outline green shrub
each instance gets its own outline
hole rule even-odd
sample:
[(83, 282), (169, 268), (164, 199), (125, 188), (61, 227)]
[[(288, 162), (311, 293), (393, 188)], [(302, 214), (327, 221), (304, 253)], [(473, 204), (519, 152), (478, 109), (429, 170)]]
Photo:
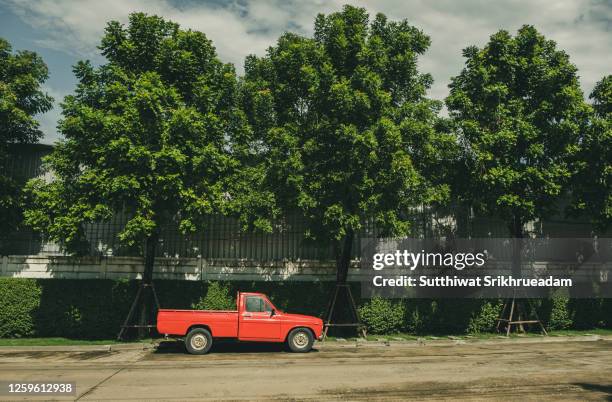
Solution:
[(206, 295), (197, 302), (192, 305), (193, 308), (199, 310), (234, 310), (236, 307), (235, 299), (230, 295), (230, 288), (228, 284), (224, 284), (220, 282), (209, 282)]
[(376, 334), (388, 334), (400, 332), (403, 329), (406, 311), (405, 305), (401, 302), (396, 302), (378, 297), (374, 297), (367, 303), (359, 307), (359, 312), (361, 319), (366, 326), (369, 333)]
[(548, 328), (553, 330), (566, 329), (570, 328), (573, 322), (571, 316), (571, 314), (568, 308), (569, 302), (569, 298), (566, 296), (560, 296), (553, 296), (550, 300), (551, 307), (550, 308), (550, 316), (548, 322)]
[(502, 308), (502, 303), (498, 301), (487, 301), (481, 304), (480, 309), (473, 313), (471, 318), (470, 318), (467, 330), (468, 333), (475, 333), (490, 332), (494, 330)]
[(31, 336), (35, 334), (36, 329), (34, 315), (40, 304), (41, 289), (35, 280), (29, 279), (7, 278), (0, 278), (0, 338), (13, 337), (13, 338)]

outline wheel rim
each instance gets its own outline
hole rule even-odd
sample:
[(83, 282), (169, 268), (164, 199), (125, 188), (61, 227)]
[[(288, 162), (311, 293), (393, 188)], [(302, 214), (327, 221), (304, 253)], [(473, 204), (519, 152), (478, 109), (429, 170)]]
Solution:
[(196, 334), (191, 338), (190, 343), (192, 348), (196, 350), (201, 350), (205, 348), (208, 342), (207, 338), (204, 335), (200, 334)]
[(308, 335), (305, 332), (301, 331), (297, 333), (296, 333), (293, 338), (293, 343), (296, 347), (301, 349), (306, 347), (308, 345), (309, 341)]

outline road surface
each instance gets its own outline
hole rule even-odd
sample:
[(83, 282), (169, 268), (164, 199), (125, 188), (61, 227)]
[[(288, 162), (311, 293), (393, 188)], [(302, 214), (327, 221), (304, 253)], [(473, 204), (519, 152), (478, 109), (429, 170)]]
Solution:
[[(158, 350), (87, 350), (76, 348), (70, 351), (0, 349), (0, 379), (7, 381), (76, 381), (77, 394), (67, 399), (83, 401), (98, 400), (271, 400), (458, 400), (612, 400), (612, 340), (553, 340), (547, 342), (502, 340), (456, 344), (452, 341), (427, 343), (401, 342), (387, 346), (360, 345), (328, 341), (309, 354), (292, 354), (275, 345), (226, 344), (216, 346), (208, 356), (194, 356), (185, 354), (180, 346), (166, 344)], [(6, 400), (16, 397), (0, 396)]]

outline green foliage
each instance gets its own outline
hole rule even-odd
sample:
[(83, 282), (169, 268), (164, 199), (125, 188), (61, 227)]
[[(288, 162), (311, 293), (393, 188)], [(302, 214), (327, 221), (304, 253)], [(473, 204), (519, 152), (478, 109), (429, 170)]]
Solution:
[(558, 295), (551, 297), (550, 301), (551, 307), (550, 312), (550, 316), (547, 325), (548, 328), (552, 330), (559, 329), (569, 329), (572, 325), (572, 319), (571, 314), (569, 310), (569, 298), (565, 296)]
[(230, 287), (226, 284), (219, 282), (208, 282), (208, 285), (206, 293), (198, 302), (192, 305), (192, 309), (205, 310), (236, 310), (236, 300), (230, 293)]
[(405, 324), (403, 330), (409, 333), (416, 334), (427, 332), (429, 319), (432, 315), (431, 312), (433, 303), (429, 300), (410, 299), (412, 300), (406, 300), (405, 305), (406, 309)]
[(475, 299), (461, 299), (445, 298), (443, 299), (425, 300), (429, 305), (426, 311), (426, 315), (423, 317), (425, 321), (424, 330), (429, 333), (436, 333), (443, 334), (447, 333), (460, 334), (465, 334), (470, 329), (470, 324), (479, 313), (483, 301)]
[[(117, 334), (138, 288), (138, 281), (116, 280), (85, 280), (0, 278), (0, 337), (61, 337), (83, 339), (113, 339)], [(418, 334), (464, 334), (470, 332), (485, 332), (491, 330), (501, 306), (498, 300), (447, 299), (443, 300), (419, 299), (400, 300), (373, 299), (365, 301), (358, 311), (372, 334), (386, 334), (402, 331)], [(276, 306), (283, 311), (322, 317), (327, 305), (329, 293), (333, 288), (333, 282), (261, 282), (241, 281), (220, 283), (214, 282), (159, 280), (155, 284), (162, 308), (197, 308), (205, 299), (209, 299), (203, 307), (236, 309), (232, 296), (238, 291), (262, 292), (268, 295)], [(610, 300), (569, 300), (561, 301), (551, 309), (552, 299), (544, 300), (538, 311), (551, 328), (563, 328), (580, 329), (610, 326), (609, 312)], [(353, 290), (358, 302), (359, 289), (357, 285)]]
[(609, 313), (612, 311), (612, 298), (607, 298), (609, 299), (604, 299), (602, 300), (601, 309), (602, 314), (601, 315), (601, 327), (606, 328), (612, 328), (612, 314)]
[(13, 54), (11, 46), (6, 40), (0, 38), (0, 144), (4, 146), (10, 143), (30, 143), (37, 142), (43, 135), (39, 128), (39, 123), (34, 119), (34, 115), (46, 112), (52, 108), (53, 99), (41, 90), (41, 85), (48, 79), (48, 70), (46, 64), (36, 53), (29, 51), (19, 51)]
[(610, 120), (612, 113), (612, 75), (607, 75), (597, 82), (589, 98), (593, 100), (593, 107), (595, 112), (598, 116), (603, 118), (606, 117)]
[(503, 306), (500, 301), (486, 301), (481, 304), (480, 309), (473, 313), (468, 325), (467, 332), (470, 333), (492, 332), (495, 328)]
[(418, 59), (428, 48), (430, 41), (426, 35), (404, 21), (392, 22), (379, 13), (372, 22), (364, 9), (346, 5), (341, 12), (318, 16), (315, 22), (314, 38), (307, 38), (291, 33), (283, 34), (265, 57), (250, 56), (246, 61), (242, 92), (243, 106), (253, 130), (248, 160), (261, 162), (256, 166), (264, 166), (253, 176), (252, 187), (265, 197), (259, 198), (259, 208), (254, 208), (251, 219), (263, 221), (260, 211), (300, 212), (307, 220), (306, 237), (334, 245), (342, 272), (337, 279), (344, 282), (354, 233), (363, 228), (367, 219), (372, 219), (387, 235), (406, 234), (411, 224), (404, 211), (417, 204), (443, 202), (448, 198), (449, 190), (441, 179), (446, 168), (445, 161), (455, 144), (453, 138), (438, 131), (440, 103), (426, 98), (425, 94), (432, 82), (431, 75), (420, 73), (417, 68)]
[(118, 235), (120, 241), (127, 246), (140, 246), (143, 239), (154, 238), (163, 224), (176, 224), (182, 233), (190, 233), (201, 227), (206, 216), (224, 211), (227, 201), (223, 184), (234, 166), (228, 134), (240, 134), (242, 118), (236, 106), (236, 77), (232, 66), (223, 64), (217, 59), (214, 47), (202, 32), (181, 30), (178, 25), (155, 16), (136, 13), (131, 15), (127, 28), (116, 21), (108, 23), (100, 48), (108, 62), (96, 68), (88, 62), (80, 62), (73, 68), (78, 81), (75, 93), (65, 98), (59, 129), (64, 138), (46, 160), (46, 166), (54, 172), (55, 180), (49, 184), (34, 180), (29, 183), (27, 201), (29, 208), (25, 215), (28, 224), (62, 244), (70, 252), (80, 252), (86, 248), (84, 226), (89, 223), (105, 221), (122, 212), (129, 218)]
[(598, 327), (604, 326), (604, 320), (611, 312), (602, 309), (602, 299), (571, 299), (568, 303), (568, 307), (569, 313), (572, 318), (572, 328), (577, 329), (592, 329)]
[(54, 337), (58, 336), (71, 338), (88, 339), (109, 339), (116, 336), (120, 326), (125, 318), (136, 289), (135, 284), (124, 281), (98, 280), (38, 280), (38, 284), (42, 289), (40, 307), (34, 318), (36, 323), (36, 336)]
[[(40, 300), (40, 307), (33, 316), (35, 324), (35, 335), (43, 337), (63, 337), (81, 339), (114, 339), (118, 333), (137, 291), (139, 285), (138, 281), (118, 280), (77, 280), (51, 279), (32, 281), (42, 289)], [(156, 288), (162, 307), (175, 308), (190, 308), (191, 304), (202, 294), (202, 287), (199, 282), (179, 281), (156, 281)]]
[(0, 338), (15, 338), (31, 336), (35, 333), (35, 322), (34, 318), (37, 310), (40, 304), (41, 294), (41, 289), (35, 281), (26, 279), (0, 278)]
[(584, 138), (581, 144), (581, 150), (576, 159), (575, 166), (577, 173), (574, 180), (572, 191), (573, 198), (572, 211), (588, 216), (602, 232), (612, 224), (612, 75), (608, 75), (596, 84), (589, 98), (593, 101), (593, 109), (588, 122), (583, 129), (585, 134)]
[(378, 297), (374, 297), (367, 303), (359, 307), (359, 314), (361, 319), (366, 326), (369, 333), (376, 334), (390, 334), (400, 332), (404, 327), (406, 311), (404, 303)]
[(23, 183), (18, 183), (13, 176), (7, 169), (7, 158), (11, 144), (36, 143), (44, 135), (39, 129), (39, 122), (33, 117), (37, 114), (44, 113), (52, 108), (53, 99), (41, 90), (41, 86), (48, 77), (47, 66), (36, 53), (29, 51), (20, 51), (13, 53), (11, 46), (6, 40), (0, 38), (0, 226), (7, 233), (16, 228), (21, 219), (21, 211), (19, 203), (19, 196)]
[(572, 174), (571, 164), (579, 148), (582, 127), (589, 109), (584, 100), (578, 81), (577, 70), (565, 52), (557, 50), (555, 42), (546, 39), (533, 26), (523, 26), (514, 37), (502, 30), (492, 35), (484, 48), (469, 47), (464, 50), (466, 61), (465, 67), (459, 75), (453, 78), (446, 103), (461, 141), (465, 146), (463, 180), (455, 183), (458, 197), (493, 215), (514, 223), (512, 234), (516, 236), (526, 221), (546, 216), (555, 211), (556, 202), (569, 184)]

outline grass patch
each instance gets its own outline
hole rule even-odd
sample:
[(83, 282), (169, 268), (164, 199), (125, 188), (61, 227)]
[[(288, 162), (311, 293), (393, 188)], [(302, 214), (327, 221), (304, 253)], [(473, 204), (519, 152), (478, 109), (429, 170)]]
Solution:
[(549, 331), (550, 336), (575, 336), (598, 335), (612, 335), (612, 329), (596, 328), (598, 329), (584, 330), (563, 330)]
[(120, 342), (114, 339), (108, 340), (94, 340), (72, 339), (57, 337), (51, 337), (49, 338), (0, 338), (0, 347), (3, 346), (65, 346), (88, 345), (102, 345), (115, 344), (139, 342), (151, 342), (151, 339), (147, 339), (134, 341)]
[[(5, 346), (27, 347), (28, 346), (66, 346), (89, 345), (98, 345), (119, 344), (140, 342), (151, 343), (155, 339), (148, 338), (140, 340), (128, 341), (124, 341), (120, 342), (114, 339), (100, 340), (73, 339), (58, 337), (51, 337), (47, 338), (0, 338), (0, 347)], [(459, 339), (463, 340), (478, 339), (485, 339), (506, 338), (502, 333), (487, 333), (456, 335), (417, 335), (406, 333), (399, 333), (388, 335), (368, 335), (367, 341), (415, 341), (419, 339), (432, 340), (438, 340)], [(557, 330), (548, 332), (549, 336), (553, 337), (558, 336), (578, 336), (601, 335), (612, 335), (612, 329), (603, 329), (582, 330)], [(535, 332), (534, 333), (518, 334), (514, 333), (510, 335), (510, 338), (536, 337), (541, 337), (541, 333)], [(345, 338), (349, 342), (356, 342), (359, 338), (354, 337)], [(335, 341), (337, 337), (328, 336), (327, 341)]]
[[(458, 339), (462, 340), (479, 339), (486, 339), (507, 338), (503, 333), (483, 333), (455, 335), (422, 335), (418, 336), (414, 334), (402, 333), (387, 335), (367, 335), (367, 341), (415, 341), (419, 339), (432, 340), (439, 340)], [(612, 329), (603, 329), (599, 328), (588, 330), (560, 330), (548, 331), (548, 335), (552, 337), (559, 336), (578, 336), (601, 335), (612, 335)], [(510, 334), (510, 338), (539, 337), (544, 336), (539, 332), (532, 332), (519, 334), (515, 333)], [(350, 342), (360, 339), (355, 337), (343, 338)], [(327, 337), (327, 340), (335, 341), (337, 337)]]

